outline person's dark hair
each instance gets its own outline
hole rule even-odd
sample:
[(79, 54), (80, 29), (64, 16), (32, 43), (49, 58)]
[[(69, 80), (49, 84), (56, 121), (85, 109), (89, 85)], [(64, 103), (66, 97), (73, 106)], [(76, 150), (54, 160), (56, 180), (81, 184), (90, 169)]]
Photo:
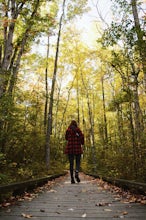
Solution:
[(77, 126), (77, 122), (74, 120), (72, 120), (69, 127), (75, 126), (76, 128)]

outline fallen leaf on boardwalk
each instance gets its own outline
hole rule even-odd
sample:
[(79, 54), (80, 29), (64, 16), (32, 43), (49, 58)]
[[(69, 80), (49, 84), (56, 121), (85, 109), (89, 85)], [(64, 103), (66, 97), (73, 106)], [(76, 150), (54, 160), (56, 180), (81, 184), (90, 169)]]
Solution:
[(129, 201), (131, 203), (135, 203), (136, 202), (136, 198), (134, 196), (130, 198)]
[(115, 201), (120, 201), (122, 199), (118, 198), (115, 198)]
[(49, 192), (56, 193), (57, 191), (52, 189), (50, 190), (49, 191)]
[(107, 203), (100, 202), (100, 203), (95, 204), (95, 206), (111, 206), (111, 204)]
[(80, 217), (84, 218), (88, 215), (85, 213)]
[(113, 218), (119, 218), (119, 215), (114, 215)]
[(146, 205), (146, 200), (142, 200), (144, 201), (141, 201), (141, 205), (142, 204)]
[(125, 211), (121, 214), (126, 215), (129, 213), (126, 211)]
[(11, 205), (11, 203), (5, 203), (4, 202), (3, 207), (7, 207)]
[(72, 208), (67, 209), (70, 211), (74, 211), (74, 209)]
[(44, 209), (40, 209), (40, 212), (45, 212), (45, 210)]
[(122, 201), (122, 203), (127, 204), (131, 203), (127, 201)]
[(26, 214), (22, 213), (22, 215), (21, 213), (22, 217), (26, 218), (30, 218), (29, 219), (33, 217), (31, 214)]
[(23, 200), (24, 202), (24, 198), (18, 198), (18, 201), (22, 202)]
[(24, 196), (23, 197), (24, 200), (32, 201), (37, 195), (38, 194), (25, 192)]
[(83, 190), (80, 192), (85, 193), (88, 191), (86, 189), (81, 189)]
[(113, 210), (109, 209), (104, 209), (104, 211), (105, 211), (109, 212)]

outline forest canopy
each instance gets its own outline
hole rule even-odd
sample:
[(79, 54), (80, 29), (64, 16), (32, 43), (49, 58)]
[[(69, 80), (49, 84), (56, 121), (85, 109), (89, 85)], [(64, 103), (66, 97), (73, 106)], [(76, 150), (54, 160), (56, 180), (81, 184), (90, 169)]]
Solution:
[[(24, 180), (59, 172), (67, 168), (68, 164), (64, 151), (66, 145), (65, 132), (73, 118), (77, 121), (85, 136), (82, 170), (104, 176), (109, 176), (146, 182), (146, 176), (146, 28), (146, 9), (144, 0), (109, 0), (112, 17), (111, 21), (106, 21), (99, 9), (99, 1), (83, 0), (79, 1), (63, 0), (29, 0), (0, 0), (0, 121), (0, 183), (14, 182), (20, 180)], [(90, 37), (85, 41), (82, 36), (84, 28), (80, 28), (77, 24), (81, 19), (91, 11), (91, 4), (97, 16), (94, 20), (94, 30), (92, 34), (95, 39), (93, 45)]]

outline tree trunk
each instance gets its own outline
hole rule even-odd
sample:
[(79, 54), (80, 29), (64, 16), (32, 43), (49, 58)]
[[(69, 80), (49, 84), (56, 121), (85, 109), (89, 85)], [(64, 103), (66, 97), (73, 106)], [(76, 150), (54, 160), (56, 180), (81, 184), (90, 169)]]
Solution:
[(101, 80), (102, 84), (102, 94), (103, 108), (103, 113), (104, 127), (104, 143), (106, 146), (108, 142), (108, 138), (107, 125), (107, 120), (106, 116), (105, 101), (104, 86), (104, 79), (103, 76)]
[(120, 140), (121, 146), (122, 146), (124, 142), (126, 137), (124, 136), (124, 132), (123, 127), (124, 127), (123, 123), (123, 119), (122, 114), (123, 116), (122, 111), (122, 103), (121, 105), (117, 103), (117, 116), (118, 130), (119, 142)]
[(136, 149), (136, 153), (138, 162), (138, 166), (140, 170), (141, 169), (143, 162), (144, 161), (141, 161), (142, 156), (143, 140), (143, 135), (144, 137), (143, 131), (144, 127), (143, 129), (143, 119), (142, 112), (140, 107), (138, 91), (138, 75), (135, 74), (134, 77), (133, 94), (133, 106), (132, 104), (133, 110), (134, 125), (135, 135)]
[(53, 107), (54, 95), (55, 87), (57, 72), (58, 57), (59, 53), (59, 49), (61, 33), (62, 23), (64, 15), (65, 5), (66, 0), (64, 0), (63, 3), (62, 9), (62, 13), (60, 19), (59, 25), (59, 29), (57, 41), (56, 50), (56, 54), (55, 58), (54, 69), (52, 81), (52, 84), (50, 96), (49, 108), (48, 117), (47, 127), (46, 142), (46, 166), (48, 170), (50, 167), (50, 154), (51, 142), (52, 126), (52, 121)]
[[(18, 3), (18, 2), (14, 0), (10, 0), (5, 6), (6, 11), (5, 13), (5, 17), (6, 19), (4, 25), (3, 47), (1, 47), (0, 55), (1, 57), (0, 62), (0, 101), (3, 106), (1, 114), (0, 124), (0, 128), (2, 137), (0, 137), (0, 143), (4, 144), (5, 140), (3, 140), (3, 133), (5, 133), (6, 132), (5, 127), (5, 119), (8, 114), (9, 114), (9, 110), (7, 106), (3, 105), (3, 102), (6, 103), (5, 100), (7, 100), (7, 102), (13, 101), (13, 99), (12, 94), (16, 84), (17, 76), (20, 64), (21, 58), (29, 36), (29, 31), (30, 31), (33, 24), (29, 21), (33, 20), (36, 14), (39, 4), (39, 0), (36, 1), (34, 5), (33, 10), (30, 17), (27, 28), (26, 28), (25, 32), (22, 37), (21, 35), (22, 40), (20, 42), (20, 39), (16, 38), (15, 47), (16, 48), (13, 47), (14, 35), (16, 21), (18, 17), (22, 10), (23, 6), (26, 3)], [(12, 125), (7, 124), (7, 128), (8, 127)], [(10, 22), (7, 21), (9, 20)]]
[(137, 7), (137, 1), (135, 0), (131, 0), (132, 9), (135, 25), (138, 41), (138, 47), (141, 59), (142, 66), (144, 75), (144, 83), (145, 93), (146, 91), (146, 43), (144, 37), (145, 37), (145, 33), (144, 32), (141, 28), (138, 14)]
[(132, 104), (130, 101), (129, 106), (129, 117), (130, 125), (131, 137), (132, 141), (133, 155), (133, 166), (134, 174), (135, 178), (137, 178), (138, 170), (138, 163), (137, 156), (137, 152), (136, 147), (137, 149), (136, 145), (135, 134), (133, 122), (132, 109)]
[(44, 132), (45, 136), (46, 134), (47, 129), (46, 131), (47, 128), (47, 116), (48, 102), (48, 65), (49, 51), (49, 45), (50, 47), (49, 42), (50, 36), (49, 38), (49, 34), (48, 32), (48, 37), (47, 52), (46, 61), (45, 76), (45, 94), (46, 92), (45, 97), (45, 102), (44, 117)]
[(79, 89), (78, 76), (77, 79), (77, 114), (78, 120), (77, 118), (78, 124), (80, 124), (80, 104), (79, 93)]
[(5, 14), (5, 18), (3, 28), (3, 47), (0, 47), (0, 95), (0, 99), (4, 94), (8, 92), (11, 95), (15, 85), (19, 68), (21, 58), (24, 51), (24, 48), (29, 37), (29, 31), (30, 31), (33, 24), (32, 22), (35, 16), (39, 6), (40, 0), (35, 1), (32, 6), (33, 10), (31, 14), (29, 19), (27, 21), (27, 27), (24, 33), (21, 37), (21, 39), (16, 38), (15, 46), (15, 48), (13, 44), (14, 38), (14, 33), (15, 29), (16, 21), (23, 8), (24, 4), (25, 6), (25, 1), (21, 2), (17, 2), (16, 0), (11, 0), (6, 2), (9, 2), (2, 5), (6, 10)]
[[(13, 72), (13, 68), (11, 69), (12, 66), (11, 63), (13, 59), (12, 60), (12, 55), (14, 51), (13, 44), (14, 33), (16, 21), (18, 17), (18, 16), (21, 11), (23, 7), (24, 3), (21, 3), (17, 4), (15, 0), (10, 0), (12, 1), (8, 1), (8, 5), (5, 5), (5, 8), (7, 8), (5, 15), (6, 20), (4, 24), (4, 37), (3, 35), (4, 41), (4, 46), (3, 52), (1, 47), (1, 62), (0, 69), (1, 67), (0, 74), (0, 97), (2, 97), (5, 93), (9, 82), (9, 78)], [(8, 14), (8, 10), (10, 7), (11, 17), (10, 19), (9, 19)], [(10, 24), (8, 24), (8, 19), (9, 21), (10, 20)], [(3, 53), (3, 58), (2, 56)], [(11, 8), (10, 6), (11, 4)], [(15, 72), (14, 73), (15, 75)]]
[(61, 137), (61, 133), (62, 127), (64, 121), (66, 110), (67, 112), (68, 105), (70, 98), (70, 94), (71, 90), (73, 87), (74, 82), (76, 77), (76, 73), (74, 77), (74, 78), (70, 87), (68, 90), (68, 94), (66, 102), (62, 115), (62, 117), (58, 131), (58, 139), (62, 138)]
[(94, 120), (91, 106), (90, 101), (89, 92), (84, 80), (83, 74), (81, 71), (81, 75), (84, 88), (85, 88), (87, 101), (88, 111), (90, 126), (90, 138), (91, 150), (93, 163), (94, 167), (93, 166), (95, 172), (96, 168), (96, 158), (95, 143), (94, 128)]
[[(13, 91), (13, 90), (17, 80), (17, 76), (19, 68), (22, 55), (23, 55), (24, 49), (26, 45), (26, 43), (28, 39), (30, 30), (31, 30), (32, 24), (33, 23), (29, 22), (22, 39), (21, 43), (18, 43), (20, 48), (16, 55), (14, 51), (14, 54), (11, 59), (10, 67), (12, 68), (12, 75), (9, 83), (8, 92), (11, 96)], [(33, 20), (35, 15), (36, 15), (38, 7), (39, 7), (39, 1), (41, 0), (37, 0), (35, 4), (34, 9), (32, 12), (30, 17), (30, 21), (32, 21)], [(16, 46), (16, 50), (17, 52), (17, 48)]]

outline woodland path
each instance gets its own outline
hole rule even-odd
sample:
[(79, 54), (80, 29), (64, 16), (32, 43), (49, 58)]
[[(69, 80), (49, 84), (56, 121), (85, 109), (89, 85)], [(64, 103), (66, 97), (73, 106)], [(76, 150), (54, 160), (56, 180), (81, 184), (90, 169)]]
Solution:
[(131, 201), (127, 201), (126, 197), (120, 196), (119, 189), (109, 190), (108, 184), (102, 182), (86, 175), (81, 174), (81, 183), (71, 184), (70, 181), (69, 175), (62, 177), (58, 178), (53, 185), (49, 188), (43, 188), (43, 190), (38, 192), (36, 196), (32, 199), (26, 199), (22, 201), (18, 201), (15, 205), (10, 206), (6, 208), (1, 208), (0, 213), (0, 220), (22, 220), (26, 219), (43, 220), (77, 220), (86, 219), (91, 220), (118, 219), (126, 219), (137, 220), (141, 219), (146, 220), (146, 205), (138, 203), (133, 202), (131, 196)]

